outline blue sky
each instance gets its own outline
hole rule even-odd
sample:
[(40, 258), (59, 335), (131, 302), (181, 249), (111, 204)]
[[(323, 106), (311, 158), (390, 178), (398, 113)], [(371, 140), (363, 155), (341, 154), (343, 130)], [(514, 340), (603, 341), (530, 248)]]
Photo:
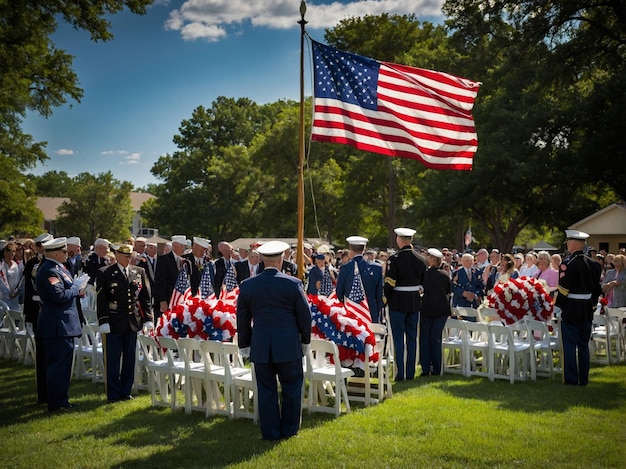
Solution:
[[(201, 105), (208, 107), (219, 96), (249, 98), (259, 103), (273, 102), (280, 99), (299, 99), (299, 0), (156, 0), (146, 15), (138, 16), (125, 12), (111, 17), (114, 40), (104, 43), (93, 43), (86, 33), (61, 24), (53, 37), (56, 46), (74, 56), (74, 66), (85, 94), (79, 104), (71, 101), (56, 110), (49, 119), (30, 114), (24, 121), (24, 129), (37, 141), (46, 141), (49, 160), (30, 171), (37, 176), (49, 171), (66, 171), (71, 177), (82, 172), (99, 173), (111, 170), (115, 178), (132, 182), (137, 187), (160, 182), (151, 175), (150, 169), (160, 156), (178, 150), (172, 141), (183, 119), (189, 118), (195, 108)], [(368, 14), (415, 14), (421, 21), (441, 21), (441, 0), (378, 0), (340, 1), (318, 0), (307, 2), (307, 32), (322, 43), (324, 28), (331, 28), (343, 18)], [(306, 84), (305, 95), (311, 95), (310, 83)]]

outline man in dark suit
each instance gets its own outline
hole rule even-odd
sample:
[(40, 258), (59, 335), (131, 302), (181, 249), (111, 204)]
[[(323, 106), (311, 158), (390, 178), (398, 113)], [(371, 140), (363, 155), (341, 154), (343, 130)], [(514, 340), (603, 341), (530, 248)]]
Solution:
[(43, 338), (46, 354), (46, 378), (48, 411), (66, 410), (75, 406), (69, 402), (68, 392), (71, 375), (74, 347), (74, 338), (82, 336), (82, 330), (76, 306), (76, 299), (86, 284), (86, 277), (84, 283), (75, 282), (71, 275), (63, 265), (67, 257), (66, 238), (56, 238), (43, 244), (45, 252), (45, 258), (37, 271), (36, 280), (37, 291), (42, 301), (42, 305), (38, 320), (38, 335)]
[(354, 280), (355, 264), (358, 268), (370, 311), (371, 318), (373, 322), (380, 322), (383, 305), (382, 296), (383, 285), (382, 270), (382, 266), (375, 264), (370, 264), (363, 259), (363, 254), (368, 239), (360, 236), (351, 236), (345, 239), (349, 245), (349, 260), (340, 270), (337, 278), (336, 291), (337, 298), (342, 302), (349, 294)]
[(218, 245), (218, 249), (220, 256), (214, 263), (215, 270), (214, 285), (214, 289), (217, 295), (219, 296), (227, 270), (232, 268), (236, 275), (236, 270), (235, 266), (236, 262), (234, 248), (227, 241), (221, 241)]
[(260, 254), (256, 249), (252, 249), (248, 254), (248, 258), (245, 260), (234, 264), (237, 272), (237, 279), (239, 283), (248, 278), (253, 277), (259, 274), (263, 271), (264, 265), (260, 261)]
[(24, 284), (25, 288), (23, 308), (26, 323), (32, 325), (33, 334), (35, 339), (36, 386), (39, 403), (47, 403), (46, 378), (46, 361), (44, 341), (38, 331), (37, 323), (41, 305), (41, 300), (36, 288), (36, 274), (44, 258), (44, 252), (43, 243), (52, 240), (53, 236), (47, 233), (43, 233), (34, 239), (36, 255), (26, 262), (24, 269)]
[[(424, 257), (413, 250), (412, 240), (415, 230), (408, 228), (395, 228), (396, 242), (400, 251), (389, 257), (387, 263), (384, 290), (384, 297), (388, 306), (394, 346), (394, 355), (397, 367), (396, 381), (401, 381), (405, 379), (413, 379), (416, 371), (417, 341), (417, 336), (419, 313), (421, 306), (421, 298), (420, 293), (424, 291), (422, 284), (427, 265)], [(406, 363), (404, 359), (405, 344), (406, 342)]]
[(204, 268), (211, 268), (212, 266), (208, 265), (206, 256), (208, 248), (211, 246), (210, 241), (200, 237), (193, 237), (192, 251), (182, 257), (187, 260), (187, 264), (190, 272), (190, 284), (192, 297), (197, 294), (200, 284), (202, 272)]
[(108, 240), (101, 238), (95, 240), (93, 247), (94, 252), (90, 254), (84, 262), (83, 270), (89, 275), (90, 279), (89, 283), (93, 285), (98, 275), (99, 270), (110, 264), (106, 254), (108, 253), (110, 244)]
[(480, 272), (473, 266), (473, 256), (466, 252), (461, 258), (461, 266), (452, 273), (452, 290), (453, 296), (452, 303), (454, 307), (459, 306), (464, 307), (477, 308), (482, 301), (483, 291), (483, 285)]
[[(270, 241), (258, 248), (263, 258), (265, 269), (262, 273), (241, 283), (237, 306), (238, 343), (244, 356), (249, 352), (250, 360), (254, 363), (258, 389), (259, 416), (262, 438), (268, 440), (275, 440), (296, 435), (299, 429), (301, 414), (301, 395), (304, 378), (302, 364), (302, 358), (311, 340), (311, 314), (300, 280), (280, 272), (284, 252), (288, 245), (280, 241)], [(277, 375), (282, 389), (282, 399), (279, 405), (277, 384), (276, 379)]]
[(97, 281), (97, 311), (100, 331), (103, 335), (103, 342), (105, 357), (107, 399), (111, 402), (132, 399), (131, 390), (133, 385), (137, 342), (137, 333), (144, 325), (149, 329), (153, 328), (152, 319), (151, 295), (145, 272), (142, 268), (129, 264), (133, 250), (132, 245), (123, 244), (114, 246), (117, 263), (100, 271)]
[(155, 289), (154, 293), (158, 309), (154, 311), (155, 321), (164, 312), (169, 308), (169, 304), (178, 276), (180, 269), (187, 260), (182, 259), (186, 245), (186, 237), (183, 235), (176, 235), (172, 237), (172, 250), (167, 254), (160, 256), (157, 261), (155, 277)]

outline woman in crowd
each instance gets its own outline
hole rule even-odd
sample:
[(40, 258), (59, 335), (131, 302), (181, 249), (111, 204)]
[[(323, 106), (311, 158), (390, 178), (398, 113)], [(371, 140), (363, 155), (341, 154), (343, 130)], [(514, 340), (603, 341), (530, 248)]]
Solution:
[(538, 253), (537, 262), (538, 272), (533, 276), (537, 279), (546, 281), (547, 286), (547, 290), (552, 297), (558, 286), (559, 274), (557, 270), (552, 267), (550, 254), (546, 251), (541, 251)]
[(0, 261), (0, 300), (7, 304), (10, 310), (20, 310), (20, 298), (22, 291), (22, 282), (23, 264), (15, 262), (16, 244), (11, 241), (2, 247), (2, 258)]
[(525, 263), (519, 270), (519, 277), (532, 277), (536, 275), (539, 269), (536, 263), (537, 260), (535, 252), (528, 252), (525, 257)]
[(626, 256), (622, 254), (619, 254), (614, 257), (613, 262), (614, 268), (607, 271), (607, 272), (602, 283), (602, 288), (603, 294), (608, 298), (608, 307), (616, 308), (626, 306)]

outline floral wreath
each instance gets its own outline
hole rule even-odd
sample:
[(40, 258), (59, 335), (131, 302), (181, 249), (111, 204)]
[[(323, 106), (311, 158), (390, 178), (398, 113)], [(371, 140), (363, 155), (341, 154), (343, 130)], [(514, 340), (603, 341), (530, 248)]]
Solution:
[(376, 340), (374, 335), (365, 322), (350, 311), (334, 296), (328, 297), (321, 295), (309, 295), (308, 299), (311, 305), (312, 323), (312, 335), (318, 338), (329, 340), (337, 345), (342, 366), (365, 368), (365, 356), (369, 357), (370, 363), (377, 363), (379, 358), (378, 353), (374, 351)]
[(160, 316), (155, 331), (155, 336), (171, 337), (175, 339), (186, 337), (207, 340), (227, 341), (236, 334), (236, 299), (217, 299), (214, 294), (201, 301), (198, 297), (190, 297), (184, 304), (175, 306)]
[(497, 283), (492, 292), (487, 299), (487, 305), (497, 310), (499, 316), (504, 320), (506, 324), (512, 324), (521, 320), (526, 316), (545, 322), (549, 320), (553, 312), (553, 305), (552, 300), (545, 287), (545, 282), (531, 277), (520, 277), (522, 278), (510, 279), (503, 283)]

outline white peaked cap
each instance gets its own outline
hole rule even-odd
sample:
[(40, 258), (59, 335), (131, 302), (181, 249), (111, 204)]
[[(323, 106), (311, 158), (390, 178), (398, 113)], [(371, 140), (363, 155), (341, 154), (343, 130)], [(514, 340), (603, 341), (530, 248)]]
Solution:
[(67, 238), (67, 244), (70, 245), (70, 244), (73, 245), (81, 246), (81, 239), (78, 237), (75, 236)]
[(565, 230), (565, 232), (567, 239), (586, 241), (586, 240), (590, 235), (581, 231), (575, 230)]
[(53, 239), (53, 237), (51, 234), (47, 233), (43, 233), (36, 237), (34, 240), (35, 243), (43, 243), (49, 241)]
[(196, 244), (202, 247), (207, 249), (211, 246), (210, 244), (210, 240), (205, 239), (200, 237), (194, 237), (193, 240), (193, 244), (196, 245)]
[(431, 256), (439, 258), (443, 258), (443, 255), (441, 251), (435, 248), (429, 248), (427, 251)]
[(171, 242), (180, 244), (185, 245), (187, 244), (187, 240), (185, 235), (175, 235), (171, 237)]
[(346, 242), (347, 242), (351, 245), (360, 245), (364, 246), (367, 244), (368, 240), (367, 238), (360, 236), (350, 236), (346, 238)]
[(396, 228), (394, 231), (396, 235), (403, 237), (412, 237), (416, 232), (416, 230), (408, 228)]
[(275, 241), (270, 241), (266, 242), (257, 248), (257, 251), (261, 254), (265, 256), (277, 256), (281, 254), (290, 247), (288, 243), (281, 241), (273, 240)]
[(63, 249), (67, 247), (67, 239), (64, 237), (60, 237), (44, 242), (42, 245), (46, 251), (55, 251)]

